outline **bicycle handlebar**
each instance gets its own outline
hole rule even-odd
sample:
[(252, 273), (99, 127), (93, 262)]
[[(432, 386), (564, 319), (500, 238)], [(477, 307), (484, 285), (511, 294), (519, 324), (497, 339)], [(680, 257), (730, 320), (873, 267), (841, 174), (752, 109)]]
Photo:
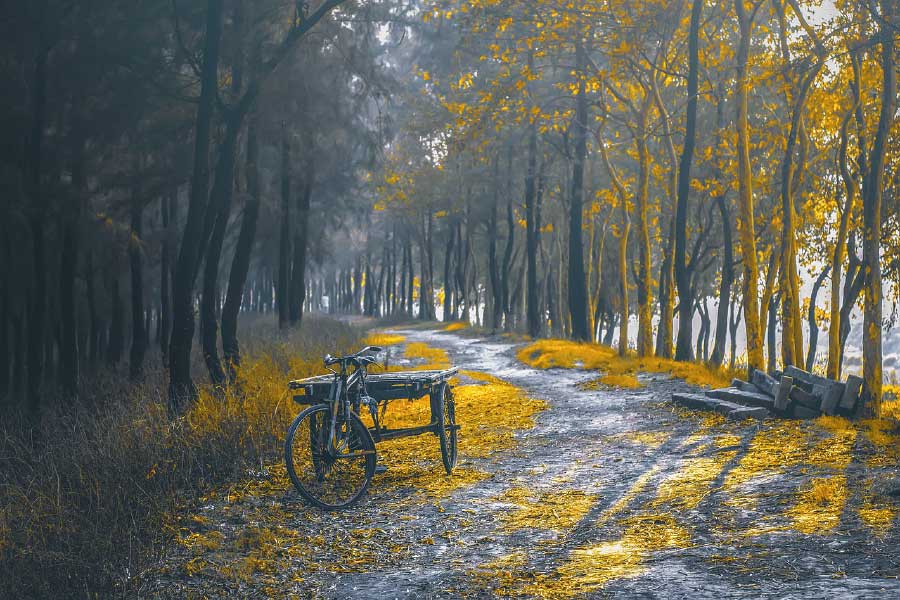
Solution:
[(338, 357), (333, 357), (330, 355), (325, 355), (324, 360), (325, 366), (329, 366), (335, 364), (358, 361), (364, 355), (370, 353), (377, 353), (383, 350), (381, 347), (375, 346), (368, 346), (354, 354)]

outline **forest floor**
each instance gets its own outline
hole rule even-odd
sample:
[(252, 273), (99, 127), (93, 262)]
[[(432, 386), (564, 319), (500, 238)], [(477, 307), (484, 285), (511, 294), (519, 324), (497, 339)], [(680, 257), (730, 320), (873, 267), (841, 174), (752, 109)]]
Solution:
[(673, 390), (697, 389), (663, 374), (639, 374), (640, 389), (618, 389), (595, 384), (597, 373), (578, 369), (533, 369), (516, 360), (521, 345), (502, 337), (479, 337), (473, 333), (412, 329), (394, 332), (393, 365), (449, 361), (467, 370), (456, 387), (461, 459), (453, 477), (443, 476), (436, 438), (429, 436), (379, 445), (379, 458), (390, 470), (375, 477), (366, 498), (351, 511), (326, 513), (307, 507), (289, 485), (282, 465), (269, 465), (214, 493), (176, 519), (177, 540), (160, 564), (139, 579), (142, 597), (262, 597), (385, 598), (522, 596), (544, 598), (627, 596), (671, 598), (792, 597), (900, 597), (900, 467), (900, 435), (892, 425), (875, 421), (856, 423), (830, 417), (806, 423), (775, 420), (730, 423), (716, 415), (677, 409), (668, 401)]

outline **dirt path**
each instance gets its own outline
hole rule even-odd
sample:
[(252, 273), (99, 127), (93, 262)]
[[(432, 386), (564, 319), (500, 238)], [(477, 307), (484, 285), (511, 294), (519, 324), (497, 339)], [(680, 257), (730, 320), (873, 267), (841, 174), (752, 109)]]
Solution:
[(832, 424), (828, 427), (779, 422), (730, 424), (710, 415), (678, 411), (667, 401), (672, 391), (689, 387), (659, 375), (639, 377), (645, 387), (637, 390), (584, 390), (577, 385), (594, 377), (591, 372), (557, 369), (539, 372), (517, 362), (513, 343), (430, 331), (402, 331), (408, 340), (446, 350), (454, 364), (501, 378), (550, 405), (535, 417), (535, 427), (517, 432), (515, 447), (461, 463), (463, 484), (446, 493), (411, 497), (407, 488), (374, 480), (367, 499), (351, 512), (327, 514), (304, 507), (277, 472), (263, 473), (225, 494), (212, 495), (183, 532), (182, 543), (142, 588), (147, 596), (284, 596), (346, 598), (492, 597), (497, 595), (550, 597), (618, 595), (667, 598), (728, 597), (900, 597), (897, 507), (882, 484), (897, 475), (895, 456), (882, 438)]

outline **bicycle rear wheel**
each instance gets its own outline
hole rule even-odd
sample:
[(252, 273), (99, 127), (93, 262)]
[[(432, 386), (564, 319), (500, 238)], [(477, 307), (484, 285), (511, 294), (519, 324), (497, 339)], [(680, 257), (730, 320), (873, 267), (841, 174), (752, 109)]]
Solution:
[(441, 421), (438, 431), (443, 464), (447, 474), (451, 474), (454, 467), (457, 461), (457, 429), (455, 419), (455, 404), (449, 384), (444, 384), (439, 394), (438, 411)]
[(329, 452), (328, 443), (331, 414), (329, 405), (317, 405), (304, 410), (291, 425), (285, 443), (285, 459), (289, 477), (300, 494), (310, 503), (326, 510), (349, 508), (363, 496), (374, 474), (376, 463), (375, 445), (369, 432), (357, 415), (351, 413), (350, 418), (334, 427), (339, 452)]

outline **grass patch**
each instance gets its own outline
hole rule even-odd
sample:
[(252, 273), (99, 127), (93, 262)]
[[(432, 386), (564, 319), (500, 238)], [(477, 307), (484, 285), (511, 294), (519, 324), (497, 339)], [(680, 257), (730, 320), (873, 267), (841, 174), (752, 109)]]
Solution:
[(615, 350), (606, 346), (555, 339), (541, 339), (526, 346), (517, 353), (518, 359), (531, 367), (541, 369), (556, 368), (575, 368), (601, 371), (605, 374), (598, 382), (612, 387), (635, 388), (641, 385), (634, 376), (638, 373), (665, 373), (684, 380), (688, 383), (706, 387), (728, 387), (734, 374), (723, 368), (714, 368), (700, 363), (676, 361), (662, 358), (652, 357), (619, 356)]
[[(197, 403), (178, 419), (169, 420), (165, 406), (166, 374), (155, 356), (141, 385), (131, 385), (123, 374), (104, 373), (85, 381), (81, 403), (46, 402), (55, 407), (45, 412), (34, 430), (25, 421), (4, 421), (0, 435), (0, 572), (8, 597), (105, 596), (128, 593), (129, 580), (162, 553), (167, 543), (176, 535), (171, 514), (181, 506), (192, 502), (218, 483), (241, 477), (280, 455), (283, 434), (294, 412), (286, 393), (287, 380), (320, 373), (322, 354), (357, 350), (361, 340), (358, 330), (332, 320), (307, 318), (302, 328), (282, 335), (275, 326), (260, 319), (242, 327), (246, 358), (239, 375), (239, 390), (230, 390), (223, 401), (203, 389)], [(223, 540), (212, 534), (184, 540), (198, 552), (217, 546)], [(199, 355), (192, 370), (199, 382), (206, 378)], [(202, 568), (196, 561), (187, 570)]]

